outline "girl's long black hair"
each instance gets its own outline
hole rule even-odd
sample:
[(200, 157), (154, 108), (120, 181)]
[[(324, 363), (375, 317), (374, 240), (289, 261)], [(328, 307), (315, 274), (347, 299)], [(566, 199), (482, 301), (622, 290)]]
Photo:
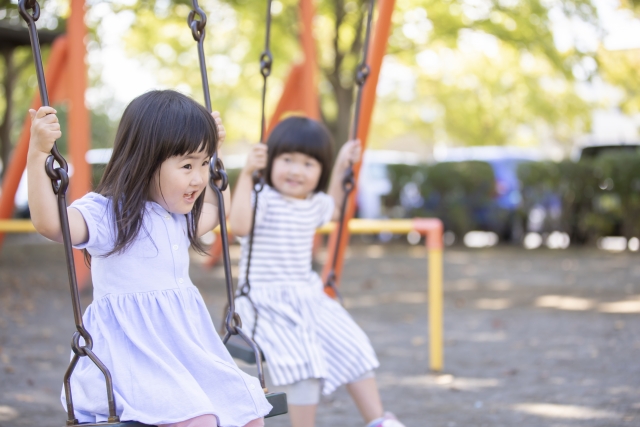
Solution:
[(271, 173), (274, 159), (282, 154), (296, 152), (305, 154), (316, 159), (322, 165), (322, 172), (317, 186), (314, 191), (326, 191), (329, 182), (333, 160), (333, 140), (328, 130), (321, 122), (303, 116), (291, 116), (281, 121), (273, 130), (267, 139), (268, 153), (268, 158), (265, 172), (267, 185), (272, 186)]
[[(105, 256), (120, 253), (127, 249), (138, 235), (143, 225), (143, 217), (145, 213), (145, 203), (149, 201), (150, 187), (162, 163), (170, 157), (204, 151), (211, 157), (216, 151), (218, 137), (216, 123), (210, 114), (204, 107), (188, 97), (175, 91), (164, 90), (148, 92), (134, 99), (125, 110), (117, 131), (112, 156), (95, 191), (111, 200), (110, 206), (115, 232), (115, 246)], [(196, 200), (187, 220), (187, 232), (190, 243), (199, 252), (205, 251), (198, 241), (196, 230), (203, 206), (205, 191)]]

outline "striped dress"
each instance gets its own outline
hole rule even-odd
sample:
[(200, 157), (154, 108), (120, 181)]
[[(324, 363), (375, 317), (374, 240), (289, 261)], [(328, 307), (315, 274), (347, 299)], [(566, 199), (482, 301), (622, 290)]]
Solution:
[[(292, 384), (305, 379), (316, 378), (323, 380), (323, 394), (329, 394), (341, 385), (351, 382), (379, 366), (375, 353), (367, 336), (342, 306), (324, 293), (322, 280), (312, 269), (312, 248), (316, 228), (330, 220), (334, 209), (333, 199), (325, 193), (317, 193), (304, 200), (285, 197), (266, 184), (258, 199), (250, 274), (251, 296), (258, 313), (255, 340), (265, 355), (273, 382), (276, 386)], [(237, 298), (236, 307), (242, 319), (244, 331), (252, 331), (255, 311), (247, 298)], [(239, 279), (240, 287), (245, 281), (248, 247), (248, 236), (241, 239), (242, 246)]]

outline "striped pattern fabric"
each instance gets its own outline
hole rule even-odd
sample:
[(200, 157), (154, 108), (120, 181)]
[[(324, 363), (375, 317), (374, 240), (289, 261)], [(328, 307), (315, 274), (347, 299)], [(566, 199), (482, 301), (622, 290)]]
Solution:
[[(351, 382), (379, 365), (373, 349), (368, 338), (343, 307), (324, 293), (322, 280), (311, 268), (313, 239), (317, 227), (330, 220), (334, 209), (333, 199), (324, 193), (316, 193), (306, 200), (292, 199), (283, 196), (275, 190), (265, 185), (263, 191), (259, 194), (250, 274), (251, 296), (258, 312), (258, 320), (255, 339), (265, 355), (273, 382), (276, 386), (292, 384), (306, 378), (318, 378), (323, 380), (323, 394), (329, 394), (341, 385)], [(236, 308), (242, 319), (244, 331), (253, 330), (254, 309), (246, 298), (237, 298)], [(248, 249), (248, 237), (241, 239), (242, 244), (239, 284), (244, 284)]]

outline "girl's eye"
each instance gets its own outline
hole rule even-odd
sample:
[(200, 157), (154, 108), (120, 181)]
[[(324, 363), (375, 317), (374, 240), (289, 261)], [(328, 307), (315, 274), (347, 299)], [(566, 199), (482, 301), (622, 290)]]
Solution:
[(189, 170), (192, 169), (192, 165), (191, 164), (187, 164), (182, 167)]
[(205, 160), (202, 164), (202, 166), (206, 166), (209, 165), (209, 160)]

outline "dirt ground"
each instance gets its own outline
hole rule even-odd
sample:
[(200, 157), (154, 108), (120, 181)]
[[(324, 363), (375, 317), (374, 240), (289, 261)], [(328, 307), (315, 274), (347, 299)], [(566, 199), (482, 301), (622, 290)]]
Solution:
[[(425, 249), (403, 245), (367, 245), (355, 243), (349, 252), (343, 285), (346, 306), (371, 338), (382, 365), (376, 374), (386, 408), (394, 412), (409, 427), (525, 427), (640, 426), (640, 256), (630, 253), (610, 254), (595, 250), (529, 251), (508, 247), (485, 250), (449, 249), (445, 251), (445, 367), (442, 373), (429, 372), (428, 359)], [(37, 235), (9, 236), (0, 255), (0, 426), (61, 427), (66, 420), (59, 398), (62, 377), (68, 364), (70, 338), (74, 330), (63, 253), (59, 245), (44, 242)], [(317, 418), (317, 427), (358, 426), (364, 425), (344, 388), (323, 399)], [(194, 283), (199, 286), (217, 325), (221, 316), (224, 300), (221, 268), (206, 270), (195, 259), (191, 272)], [(287, 416), (266, 420), (267, 427), (289, 426)], [(90, 289), (83, 297), (84, 307), (90, 302)]]

